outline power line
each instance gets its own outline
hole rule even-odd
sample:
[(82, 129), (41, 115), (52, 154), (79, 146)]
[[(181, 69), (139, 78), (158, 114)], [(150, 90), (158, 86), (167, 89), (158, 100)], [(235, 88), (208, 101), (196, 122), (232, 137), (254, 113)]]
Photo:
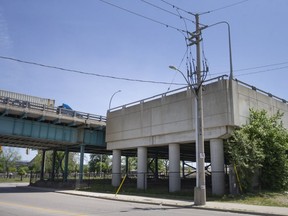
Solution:
[(115, 4), (108, 2), (104, 0), (99, 0), (97, 1), (101, 1), (101, 2), (114, 7), (124, 11), (132, 14), (145, 19), (153, 22), (159, 24), (168, 28), (172, 28), (172, 29), (182, 32), (186, 32), (183, 30), (178, 28), (165, 23), (154, 19), (143, 15), (130, 10)]
[[(202, 15), (214, 12), (225, 9), (231, 7), (241, 4), (248, 1), (249, 0), (242, 0), (242, 1), (231, 4), (217, 8), (206, 12), (200, 13), (198, 14), (201, 15)], [(172, 7), (187, 13), (194, 16), (197, 14), (195, 13), (193, 13), (184, 9), (181, 8), (170, 3), (165, 0), (159, 0), (163, 2), (164, 2), (164, 3), (169, 5), (172, 6)]]
[(235, 3), (231, 4), (221, 7), (205, 12), (199, 14), (202, 15), (214, 12), (225, 9), (231, 7), (241, 4), (248, 1), (249, 0), (245, 0)]
[(195, 16), (196, 14), (181, 8), (170, 3), (164, 0), (159, 0), (166, 4), (172, 6), (172, 7), (184, 12), (191, 15)]
[[(234, 72), (245, 71), (253, 70), (262, 68), (276, 66), (288, 64), (288, 61), (285, 62), (277, 63), (276, 63), (265, 65), (252, 67), (239, 69), (234, 70)], [(217, 75), (229, 72), (227, 71), (224, 72), (214, 73), (210, 75)], [(278, 70), (279, 68), (270, 68), (272, 69), (267, 69), (270, 71), (274, 70)], [(283, 66), (285, 67), (280, 67), (280, 70), (281, 69), (288, 68), (288, 66)], [(249, 72), (251, 73), (247, 73), (245, 74), (256, 73), (254, 72)], [(264, 72), (268, 71), (267, 70), (263, 70), (263, 71)], [(262, 71), (258, 71), (257, 73), (262, 72)], [(243, 74), (239, 74), (240, 76)]]
[(280, 70), (288, 68), (288, 66), (283, 66), (285, 67), (273, 68), (265, 70), (258, 71), (254, 72), (245, 73), (237, 75), (235, 75), (236, 77), (243, 76), (251, 75), (255, 74), (268, 72), (276, 70)]
[[(145, 0), (139, 0), (149, 5), (158, 9), (166, 12), (170, 14), (178, 17), (178, 18), (190, 21), (195, 24), (195, 21), (180, 15), (172, 12), (163, 8), (152, 3)], [(177, 11), (177, 8), (176, 9)]]
[[(2, 59), (3, 59), (21, 63), (37, 66), (47, 68), (59, 70), (72, 73), (77, 73), (77, 74), (93, 76), (105, 78), (120, 80), (135, 82), (148, 83), (156, 84), (160, 84), (171, 85), (171, 83), (169, 82), (156, 81), (148, 80), (135, 79), (129, 78), (112, 76), (108, 75), (99, 74), (88, 72), (77, 70), (64, 68), (62, 67), (48, 65), (34, 62), (26, 61), (9, 57), (1, 56), (0, 57)], [(187, 84), (179, 83), (173, 83), (173, 85), (185, 85)]]
[[(187, 13), (187, 14), (195, 16), (196, 14), (197, 13), (193, 13), (184, 9), (181, 8), (168, 2), (164, 0), (159, 0), (166, 4), (176, 9), (177, 10)], [(206, 25), (201, 23), (199, 23), (199, 25), (204, 26), (204, 27), (208, 25)], [(193, 23), (195, 23), (194, 20)]]
[(282, 63), (277, 63), (265, 65), (253, 67), (241, 69), (235, 70), (236, 71), (243, 71), (257, 69), (267, 67), (276, 66), (286, 64), (288, 64), (288, 62), (280, 62)]

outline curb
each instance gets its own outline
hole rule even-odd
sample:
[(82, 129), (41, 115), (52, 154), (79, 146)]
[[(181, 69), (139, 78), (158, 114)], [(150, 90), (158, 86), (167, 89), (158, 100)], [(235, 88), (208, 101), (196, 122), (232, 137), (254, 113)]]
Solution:
[[(288, 214), (270, 213), (264, 212), (260, 212), (248, 210), (247, 211), (239, 209), (228, 209), (216, 208), (205, 206), (197, 206), (193, 204), (187, 205), (180, 204), (164, 203), (166, 202), (149, 201), (147, 197), (147, 201), (134, 199), (125, 199), (117, 198), (117, 195), (115, 198), (106, 196), (101, 196), (84, 194), (74, 193), (62, 191), (56, 191), (56, 193), (78, 196), (94, 198), (109, 200), (124, 202), (131, 202), (143, 204), (159, 205), (163, 206), (172, 207), (178, 207), (195, 209), (212, 211), (225, 212), (237, 213), (246, 214), (260, 215), (273, 216), (287, 216)], [(265, 206), (262, 207), (265, 208)]]
[[(287, 210), (287, 214), (271, 213), (269, 213), (262, 211), (245, 210), (241, 209), (234, 208), (228, 209), (227, 208), (203, 206), (196, 206), (192, 201), (191, 204), (179, 203), (179, 205), (176, 200), (161, 200), (161, 198), (155, 198), (160, 200), (153, 200), (154, 198), (147, 197), (141, 197), (146, 200), (139, 200), (136, 196), (134, 200), (133, 198), (124, 199), (118, 196), (113, 197), (110, 193), (108, 196), (105, 196), (105, 193), (100, 193), (104, 196), (100, 196), (96, 194), (78, 193), (60, 190), (58, 191), (54, 189), (42, 188), (35, 187), (31, 186), (28, 186), (34, 189), (44, 190), (48, 192), (53, 192), (61, 194), (71, 195), (85, 197), (102, 199), (109, 200), (124, 202), (129, 202), (143, 204), (160, 205), (160, 206), (189, 208), (194, 209), (213, 211), (224, 212), (238, 213), (245, 214), (261, 215), (274, 216), (287, 216), (288, 214), (288, 207)], [(178, 201), (181, 202), (186, 202), (188, 203), (188, 201)], [(262, 207), (265, 209), (266, 205)]]

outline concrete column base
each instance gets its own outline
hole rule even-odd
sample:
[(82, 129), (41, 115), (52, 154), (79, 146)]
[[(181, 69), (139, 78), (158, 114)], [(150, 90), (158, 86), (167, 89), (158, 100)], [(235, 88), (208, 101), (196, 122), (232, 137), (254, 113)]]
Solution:
[(113, 150), (112, 167), (112, 186), (117, 187), (120, 185), (121, 179), (121, 150)]
[(148, 189), (147, 188), (147, 148), (145, 147), (138, 147), (137, 152), (138, 161), (137, 166), (137, 189), (144, 190)]
[(221, 195), (225, 194), (225, 181), (224, 162), (224, 155), (223, 140), (221, 139), (214, 139), (210, 140), (210, 146), (211, 162), (212, 182), (212, 194), (217, 195)]
[(169, 192), (176, 192), (181, 190), (181, 186), (180, 169), (180, 145), (178, 144), (170, 144), (169, 147)]

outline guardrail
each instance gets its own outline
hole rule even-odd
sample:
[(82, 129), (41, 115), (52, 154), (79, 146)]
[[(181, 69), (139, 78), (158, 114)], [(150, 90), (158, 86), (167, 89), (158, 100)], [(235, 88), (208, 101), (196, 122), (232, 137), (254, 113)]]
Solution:
[(104, 116), (87, 113), (63, 108), (55, 107), (51, 107), (46, 105), (40, 104), (35, 103), (12, 98), (0, 96), (0, 104), (3, 104), (16, 107), (40, 111), (44, 111), (58, 115), (62, 115), (67, 116), (74, 117), (82, 119), (87, 119), (97, 121), (106, 122), (106, 117)]
[[(185, 86), (171, 91), (168, 91), (164, 93), (152, 96), (152, 97), (147, 98), (133, 102), (120, 106), (115, 107), (108, 110), (108, 112), (119, 110), (123, 108), (131, 107), (132, 106), (143, 103), (160, 98), (164, 96), (166, 96), (174, 94), (178, 92), (180, 92), (184, 90), (185, 89), (189, 88), (189, 86)], [(206, 84), (212, 82), (210, 81), (219, 80), (227, 79), (228, 77), (228, 75), (220, 75), (222, 76), (215, 77), (204, 81), (203, 84)]]
[(251, 89), (266, 95), (272, 98), (274, 98), (278, 100), (283, 102), (283, 103), (287, 104), (287, 100), (284, 99), (274, 95), (270, 93), (265, 91), (258, 88), (256, 88), (256, 87), (241, 81), (237, 79), (233, 79), (237, 82), (244, 86), (251, 88)]
[[(147, 98), (133, 102), (123, 105), (112, 108), (107, 111), (109, 112), (119, 110), (123, 108), (126, 108), (132, 106), (150, 101), (159, 98), (180, 92), (184, 90), (185, 89), (190, 88), (187, 86), (180, 88), (160, 94)], [(255, 86), (250, 85), (237, 79), (233, 79), (233, 80), (242, 85), (248, 87), (252, 89), (268, 96), (276, 99), (283, 102), (283, 103), (288, 104), (288, 102), (287, 100), (276, 96), (270, 93), (255, 87)], [(228, 79), (228, 75), (224, 75), (213, 78), (209, 79), (204, 81), (203, 84), (211, 83), (211, 81), (218, 80)]]

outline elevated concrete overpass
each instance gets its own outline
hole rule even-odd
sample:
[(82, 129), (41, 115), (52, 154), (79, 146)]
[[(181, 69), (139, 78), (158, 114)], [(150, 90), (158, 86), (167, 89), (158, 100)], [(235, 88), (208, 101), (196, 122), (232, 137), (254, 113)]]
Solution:
[[(121, 156), (133, 151), (138, 158), (137, 170), (138, 174), (137, 181), (137, 187), (144, 190), (147, 186), (147, 157), (153, 157), (153, 155), (160, 155), (164, 158), (169, 158), (169, 190), (172, 192), (179, 191), (181, 187), (180, 174), (180, 160), (186, 160), (195, 162), (195, 97), (188, 88), (182, 88), (133, 103), (118, 107), (108, 111), (107, 116), (107, 122), (106, 135), (107, 149), (113, 151), (113, 176), (112, 183), (115, 187), (120, 184), (120, 172)], [(204, 114), (205, 162), (211, 163), (212, 183), (212, 192), (215, 194), (224, 194), (224, 156), (223, 143), (230, 135), (235, 128), (247, 123), (250, 108), (267, 110), (271, 114), (275, 114), (278, 110), (284, 113), (283, 122), (288, 129), (288, 108), (287, 101), (278, 97), (237, 80), (228, 79), (224, 76), (210, 82), (204, 84), (203, 100)]]
[[(195, 162), (195, 109), (194, 96), (188, 88), (183, 88), (111, 109), (107, 113), (107, 119), (102, 116), (58, 108), (12, 98), (0, 96), (0, 144), (4, 146), (31, 148), (42, 150), (44, 158), (46, 150), (53, 150), (54, 154), (58, 151), (65, 151), (67, 159), (70, 151), (81, 152), (80, 173), (83, 173), (83, 166), (84, 152), (99, 153), (113, 152), (113, 174), (112, 185), (119, 186), (121, 177), (121, 155), (128, 156), (134, 156), (138, 157), (137, 178), (137, 187), (144, 190), (147, 186), (147, 158), (162, 158), (169, 159), (169, 188), (171, 192), (180, 190), (181, 186), (180, 175), (180, 160)], [(211, 163), (212, 183), (213, 194), (224, 194), (224, 162), (223, 143), (231, 134), (234, 129), (246, 123), (249, 115), (249, 108), (264, 109), (273, 115), (279, 110), (284, 113), (283, 120), (284, 126), (288, 128), (288, 108), (287, 101), (238, 80), (230, 80), (224, 76), (210, 82), (205, 83), (203, 95), (204, 115), (205, 159), (207, 163)], [(42, 171), (41, 176), (43, 176), (44, 159), (42, 161)], [(68, 160), (66, 159), (65, 170), (67, 173)]]
[[(84, 152), (91, 153), (99, 151), (106, 151), (105, 135), (106, 117), (57, 107), (53, 107), (3, 96), (0, 96), (0, 145), (5, 146), (28, 148), (43, 150), (42, 174), (41, 175), (43, 179), (45, 151), (49, 150), (53, 150), (55, 156), (57, 151), (66, 151), (66, 158), (68, 158), (69, 152), (81, 152), (80, 159), (80, 173), (83, 173), (83, 168)], [(67, 164), (65, 164), (65, 172), (67, 173), (68, 166), (68, 160), (65, 160)], [(53, 169), (52, 178), (54, 175), (54, 171)]]

